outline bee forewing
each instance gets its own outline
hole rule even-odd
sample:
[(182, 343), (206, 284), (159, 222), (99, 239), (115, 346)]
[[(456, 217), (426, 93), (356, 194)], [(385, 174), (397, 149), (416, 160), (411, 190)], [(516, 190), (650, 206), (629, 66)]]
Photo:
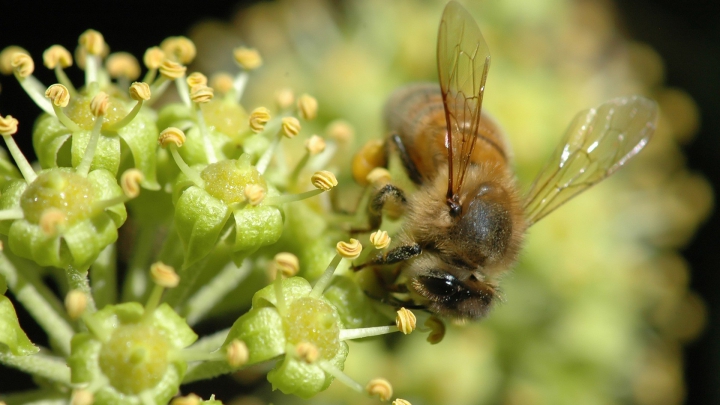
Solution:
[(580, 112), (572, 121), (559, 146), (554, 152), (546, 167), (541, 171), (528, 192), (524, 208), (528, 226), (533, 224), (578, 194), (608, 177), (639, 152), (647, 143), (654, 132), (657, 118), (657, 104), (652, 100), (639, 96), (630, 96), (613, 99), (597, 107)]
[(439, 78), (446, 114), (449, 143), (448, 157), (449, 171), (449, 192), (458, 193), (474, 147), (481, 114), (481, 106), (490, 60), (489, 50), (477, 24), (469, 12), (456, 2), (452, 1), (445, 7), (439, 30), (437, 52)]

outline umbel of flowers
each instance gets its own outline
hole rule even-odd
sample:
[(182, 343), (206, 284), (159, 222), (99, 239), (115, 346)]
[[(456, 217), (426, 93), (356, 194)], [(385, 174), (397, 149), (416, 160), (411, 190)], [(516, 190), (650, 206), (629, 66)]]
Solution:
[[(43, 52), (43, 65), (54, 71), (58, 82), (46, 87), (34, 75), (34, 59), (23, 49), (12, 45), (0, 53), (0, 72), (13, 75), (43, 112), (33, 126), (33, 145), (39, 161), (31, 166), (13, 139), (24, 134), (11, 115), (0, 116), (0, 131), (15, 164), (0, 152), (0, 309), (0, 363), (26, 372), (42, 382), (36, 392), (0, 393), (0, 400), (9, 404), (56, 399), (78, 404), (221, 403), (213, 398), (205, 402), (193, 395), (180, 397), (183, 383), (205, 379), (260, 362), (275, 361), (267, 379), (280, 391), (309, 399), (337, 378), (357, 391), (389, 400), (393, 390), (385, 379), (374, 379), (365, 388), (341, 372), (349, 350), (344, 341), (402, 330), (406, 335), (415, 328), (415, 316), (404, 308), (398, 312), (395, 326), (364, 327), (358, 319), (379, 319), (356, 284), (332, 276), (345, 259), (357, 258), (363, 246), (354, 240), (337, 244), (335, 257), (328, 239), (292, 240), (282, 234), (298, 235), (310, 225), (325, 229), (330, 222), (316, 213), (316, 197), (338, 185), (334, 174), (317, 168), (326, 146), (324, 138), (302, 134), (302, 126), (316, 117), (318, 106), (314, 97), (283, 92), (276, 111), (260, 106), (247, 113), (240, 100), (251, 72), (263, 63), (255, 49), (236, 48), (237, 75), (219, 74), (210, 81), (200, 72), (186, 73), (195, 55), (195, 45), (185, 37), (172, 37), (147, 50), (142, 60), (147, 71), (140, 82), (141, 64), (129, 53), (110, 53), (101, 33), (90, 29), (81, 36), (75, 56), (58, 44)], [(211, 314), (231, 292), (239, 292), (253, 307), (228, 328), (199, 339), (191, 327)], [(3, 295), (8, 289), (47, 334), (50, 344), (46, 349), (33, 344), (21, 329), (12, 302)], [(304, 152), (290, 169), (277, 157), (282, 142), (297, 142), (296, 137), (306, 137)], [(132, 241), (126, 268), (117, 269), (119, 228), (129, 219), (133, 229), (123, 231)], [(153, 110), (152, 106), (170, 86), (175, 86), (180, 101)], [(297, 275), (302, 267), (315, 268), (330, 263), (315, 284)], [(64, 72), (74, 63), (85, 71), (85, 83), (77, 88)], [(275, 282), (245, 283), (251, 274), (263, 276), (270, 261)], [(41, 280), (51, 276), (59, 288), (65, 305)], [(387, 235), (372, 239), (378, 249), (387, 246)], [(305, 270), (305, 277), (317, 278), (317, 272)], [(285, 249), (305, 252), (300, 259)], [(434, 323), (435, 338), (442, 325)]]

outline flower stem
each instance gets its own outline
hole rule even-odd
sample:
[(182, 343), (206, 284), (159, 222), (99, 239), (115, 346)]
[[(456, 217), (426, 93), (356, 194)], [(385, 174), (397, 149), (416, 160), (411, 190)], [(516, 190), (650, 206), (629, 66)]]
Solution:
[(0, 272), (6, 279), (9, 287), (17, 299), (47, 334), (54, 343), (62, 355), (70, 355), (70, 342), (74, 332), (70, 325), (57, 309), (58, 305), (54, 306), (50, 299), (45, 297), (42, 290), (46, 290), (46, 287), (39, 281), (33, 283), (31, 278), (27, 279), (22, 275), (4, 253), (0, 253)]
[(187, 301), (185, 308), (186, 320), (189, 325), (194, 325), (199, 321), (227, 295), (231, 291), (237, 287), (250, 273), (251, 269), (249, 261), (245, 260), (240, 268), (236, 267), (233, 261), (229, 263), (209, 282), (202, 287), (192, 296)]
[(0, 363), (23, 371), (36, 377), (40, 377), (68, 386), (70, 385), (70, 370), (64, 359), (58, 357), (41, 354), (37, 354), (28, 356), (17, 356), (7, 353), (0, 352)]
[(222, 346), (226, 339), (230, 330), (229, 328), (228, 328), (203, 337), (196, 341), (190, 348), (194, 349), (210, 351), (210, 350), (214, 350)]
[(110, 244), (100, 254), (98, 258), (92, 265), (90, 273), (90, 281), (96, 305), (100, 308), (102, 308), (117, 301), (117, 292), (116, 257), (115, 244)]
[(72, 266), (65, 267), (65, 271), (67, 278), (68, 286), (70, 290), (75, 289), (85, 293), (88, 299), (86, 311), (88, 313), (92, 313), (96, 311), (96, 306), (89, 283), (87, 275), (87, 271), (82, 271)]

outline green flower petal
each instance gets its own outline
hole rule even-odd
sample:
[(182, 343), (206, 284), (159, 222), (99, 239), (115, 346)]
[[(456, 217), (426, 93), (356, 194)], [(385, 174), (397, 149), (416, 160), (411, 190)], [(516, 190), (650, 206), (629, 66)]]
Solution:
[[(31, 355), (39, 352), (39, 348), (33, 345), (20, 326), (17, 316), (11, 301), (4, 295), (0, 297), (0, 352), (4, 352), (9, 351), (12, 355), (21, 356)], [(2, 283), (4, 286), (4, 278), (0, 276)], [(0, 286), (0, 291), (4, 291), (4, 287)]]
[(282, 234), (283, 226), (283, 220), (281, 212), (277, 207), (269, 206), (260, 206), (256, 207), (246, 207), (243, 209), (235, 210), (234, 215), (236, 231), (234, 251), (250, 253), (260, 248), (277, 242)]
[(158, 131), (153, 118), (153, 113), (148, 109), (143, 108), (133, 120), (132, 122), (118, 131), (118, 134), (127, 145), (133, 157), (134, 163), (134, 167), (141, 171), (144, 176), (144, 180), (141, 185), (147, 189), (156, 190), (160, 188), (157, 178), (156, 168), (157, 164), (157, 155), (156, 151), (157, 147)]
[[(47, 114), (43, 114), (37, 120), (33, 129), (33, 146), (40, 164), (44, 168), (49, 168), (61, 166), (70, 166), (70, 161), (69, 156), (60, 156), (61, 148), (71, 137), (71, 132), (54, 116)], [(67, 161), (62, 162), (63, 159)]]
[[(120, 139), (115, 132), (102, 131), (97, 144), (90, 170), (104, 169), (114, 174), (118, 173), (120, 163), (121, 151)], [(77, 167), (81, 162), (91, 136), (91, 131), (83, 131), (74, 132), (72, 136), (71, 157), (71, 161), (72, 167)]]
[(277, 312), (274, 307), (265, 307), (263, 308), (254, 308), (236, 320), (232, 327), (224, 344), (224, 346), (228, 344), (235, 339), (241, 340), (247, 345), (249, 353), (249, 358), (246, 365), (250, 365), (269, 360), (281, 355), (285, 352), (285, 339), (281, 317)]
[[(269, 372), (267, 376), (268, 381), (272, 384), (273, 390), (278, 389), (285, 394), (290, 394), (295, 395), (304, 399), (308, 399), (327, 389), (334, 379), (334, 377), (326, 373), (316, 364), (309, 364), (286, 355), (283, 362), (278, 366)], [(349, 351), (346, 343), (341, 341), (340, 348), (335, 357), (328, 362), (340, 370), (344, 369), (344, 363)]]
[[(6, 183), (0, 189), (0, 210), (2, 210), (20, 207), (20, 199), (28, 184), (22, 179), (17, 180), (13, 180)], [(7, 235), (12, 224), (15, 220), (2, 220), (0, 223), (0, 234)]]
[(216, 244), (230, 213), (228, 207), (221, 201), (211, 196), (203, 190), (195, 186), (186, 188), (176, 203), (174, 221), (176, 228), (184, 247), (185, 255), (183, 267), (188, 267), (210, 253)]
[[(95, 201), (109, 200), (123, 195), (123, 192), (116, 179), (112, 173), (106, 170), (94, 170), (89, 173), (87, 177), (92, 185), (95, 196)], [(105, 209), (105, 211), (112, 219), (116, 228), (121, 227), (127, 218), (127, 211), (124, 204), (117, 204)]]
[(323, 292), (323, 297), (334, 306), (338, 313), (344, 328), (348, 329), (365, 327), (384, 324), (389, 320), (376, 310), (373, 302), (359, 286), (359, 285), (348, 277), (342, 276), (335, 276), (330, 286)]

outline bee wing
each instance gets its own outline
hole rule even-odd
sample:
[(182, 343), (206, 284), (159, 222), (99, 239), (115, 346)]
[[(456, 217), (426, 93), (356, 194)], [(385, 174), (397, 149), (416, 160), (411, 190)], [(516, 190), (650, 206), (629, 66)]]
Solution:
[(475, 143), (481, 114), (481, 107), (490, 60), (489, 50), (477, 24), (468, 11), (456, 2), (451, 0), (445, 7), (439, 29), (437, 50), (438, 70), (445, 111), (448, 133), (446, 143), (448, 150), (448, 198), (459, 194)]
[(647, 144), (655, 129), (657, 114), (657, 104), (652, 100), (639, 96), (615, 98), (597, 107), (580, 112), (572, 121), (562, 141), (553, 154), (548, 164), (540, 173), (528, 192), (524, 209), (528, 226), (533, 224), (581, 192), (607, 178), (634, 156)]

